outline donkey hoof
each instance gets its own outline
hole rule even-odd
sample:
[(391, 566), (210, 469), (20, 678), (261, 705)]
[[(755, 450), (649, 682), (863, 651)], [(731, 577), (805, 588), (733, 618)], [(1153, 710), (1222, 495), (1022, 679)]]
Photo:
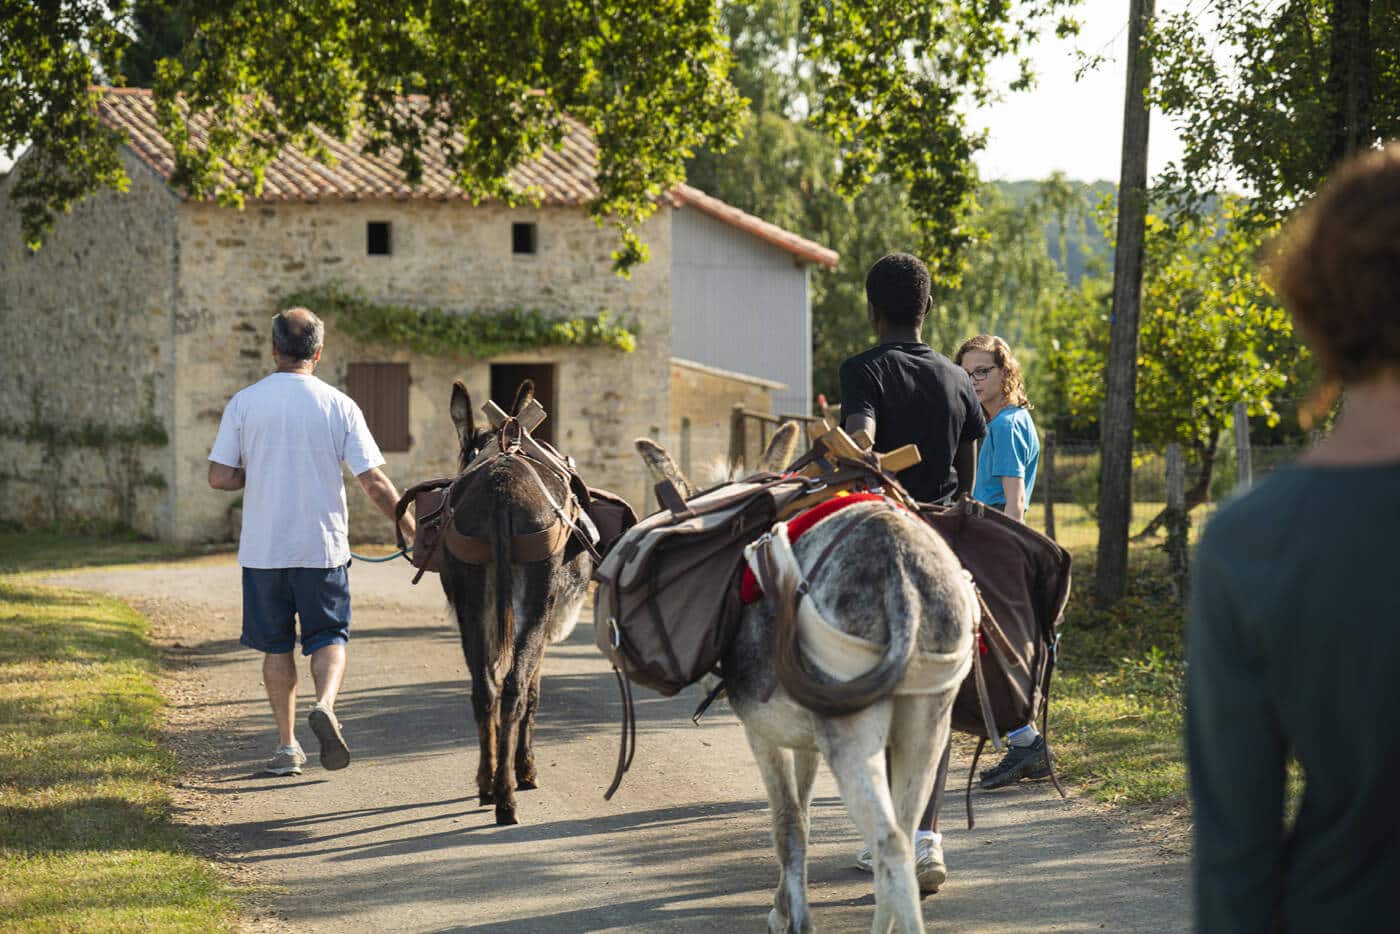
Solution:
[(497, 808), (496, 813), (495, 821), (498, 826), (507, 826), (519, 824), (514, 808)]
[(516, 786), (517, 790), (533, 790), (538, 788), (538, 777), (534, 774), (518, 777)]
[(777, 907), (770, 910), (767, 921), (767, 928), (770, 934), (786, 934), (789, 930), (789, 921), (787, 917), (779, 913)]
[(494, 803), (494, 795), (490, 792), (480, 792), (478, 799), (478, 806), (486, 806)]

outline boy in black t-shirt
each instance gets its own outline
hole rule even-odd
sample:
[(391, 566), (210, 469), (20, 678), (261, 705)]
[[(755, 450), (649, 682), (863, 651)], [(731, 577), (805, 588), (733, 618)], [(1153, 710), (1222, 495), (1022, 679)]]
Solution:
[[(941, 502), (970, 494), (975, 477), (976, 445), (986, 431), (985, 417), (967, 372), (921, 341), (922, 325), (931, 305), (929, 272), (919, 258), (898, 252), (881, 258), (867, 273), (866, 284), (869, 317), (880, 344), (843, 362), (839, 373), (844, 429), (851, 434), (863, 429), (874, 441), (875, 450), (886, 453), (910, 442), (918, 446), (922, 461), (897, 475), (900, 481), (919, 502)], [(947, 778), (950, 745), (943, 750), (930, 801), (915, 836), (916, 872), (921, 892), (936, 891), (948, 876), (936, 823)], [(872, 872), (870, 850), (864, 847), (856, 857), (856, 867)]]
[(898, 253), (885, 256), (870, 268), (866, 280), (869, 317), (880, 344), (845, 361), (839, 370), (843, 423), (848, 434), (863, 429), (873, 439), (876, 451), (884, 453), (910, 443), (917, 445), (922, 462), (900, 473), (898, 478), (915, 499), (924, 502), (946, 502), (956, 493), (969, 494), (976, 464), (975, 445), (985, 432), (985, 418), (970, 379), (962, 369), (921, 340), (922, 324), (931, 305), (930, 278), (924, 263), (910, 254)]

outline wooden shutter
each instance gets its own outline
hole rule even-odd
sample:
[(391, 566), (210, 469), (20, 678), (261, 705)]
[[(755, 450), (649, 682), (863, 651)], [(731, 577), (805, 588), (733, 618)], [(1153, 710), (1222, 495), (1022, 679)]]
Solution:
[(370, 431), (382, 451), (391, 452), (409, 451), (412, 440), (409, 430), (409, 363), (349, 363), (347, 370), (347, 392), (361, 408)]

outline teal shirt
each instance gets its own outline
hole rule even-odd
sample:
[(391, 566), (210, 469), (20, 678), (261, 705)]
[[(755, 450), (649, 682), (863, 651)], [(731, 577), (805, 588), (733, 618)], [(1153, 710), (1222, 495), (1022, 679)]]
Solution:
[[(1249, 494), (1220, 508), (1194, 554), (1188, 632), (1186, 735), (1196, 839), (1194, 868), (1197, 930), (1204, 932), (1394, 931), (1398, 922), (1393, 900), (1400, 883), (1400, 742), (1394, 735), (1400, 708), (1400, 583), (1396, 570), (1396, 543), (1400, 538), (1400, 465), (1370, 468), (1283, 468), (1267, 476)], [(1306, 776), (1301, 809), (1292, 827), (1285, 823), (1285, 768), (1295, 756)]]
[(986, 433), (979, 448), (976, 480), (972, 494), (973, 498), (989, 505), (1005, 505), (1006, 499), (1002, 484), (1002, 477), (1023, 477), (1026, 493), (1026, 502), (1030, 503), (1036, 477), (1040, 452), (1040, 443), (1031, 416), (1024, 408), (1017, 406), (1006, 406), (997, 413), (988, 424)]

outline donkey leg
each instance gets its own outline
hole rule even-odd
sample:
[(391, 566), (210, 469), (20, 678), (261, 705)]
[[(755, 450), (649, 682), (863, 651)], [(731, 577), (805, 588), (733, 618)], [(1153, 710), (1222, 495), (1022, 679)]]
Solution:
[(497, 768), (494, 785), (496, 823), (503, 826), (517, 824), (515, 791), (514, 761), (520, 723), (523, 718), (528, 697), (528, 681), (534, 672), (521, 670), (529, 662), (518, 653), (515, 665), (506, 677), (502, 688), (500, 727), (498, 733)]
[(885, 934), (892, 930), (905, 934), (924, 931), (915, 876), (912, 839), (898, 825), (888, 784), (885, 753), (893, 704), (886, 700), (854, 715), (818, 721), (818, 741), (840, 788), (842, 799), (873, 855), (876, 904), (872, 934)]
[(768, 930), (773, 934), (812, 931), (805, 895), (806, 869), (807, 817), (799, 789), (791, 752), (750, 731), (745, 731), (763, 780), (769, 801), (774, 845), (780, 868), (779, 884), (774, 896), (774, 906), (768, 917)]
[(493, 786), (496, 772), (497, 740), (497, 724), (499, 717), (500, 698), (494, 684), (490, 682), (488, 672), (482, 671), (479, 676), (473, 675), (471, 696), (474, 716), (477, 725), (479, 741), (479, 761), (476, 780), (479, 806), (493, 803)]
[(540, 700), (540, 689), (543, 666), (541, 658), (529, 683), (525, 709), (519, 728), (519, 735), (515, 758), (516, 787), (519, 791), (538, 788), (538, 779), (533, 747), (534, 723)]

